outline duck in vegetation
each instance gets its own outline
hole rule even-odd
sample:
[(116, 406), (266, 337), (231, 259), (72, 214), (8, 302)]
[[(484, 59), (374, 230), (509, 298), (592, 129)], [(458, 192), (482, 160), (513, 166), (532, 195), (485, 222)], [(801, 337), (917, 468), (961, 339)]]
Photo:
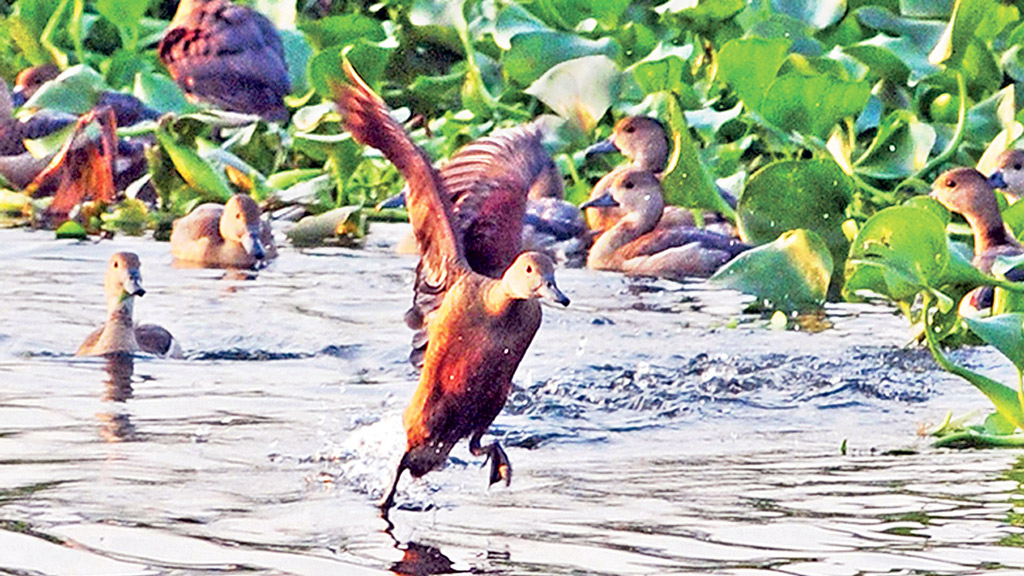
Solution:
[(690, 226), (671, 226), (659, 225), (664, 207), (659, 180), (652, 172), (638, 168), (616, 169), (603, 195), (584, 203), (583, 208), (616, 205), (618, 217), (595, 241), (588, 256), (587, 266), (595, 269), (620, 271), (632, 275), (642, 275), (678, 279), (695, 276), (708, 278), (722, 265), (749, 247), (733, 237)]
[[(619, 170), (638, 169), (648, 171), (660, 177), (667, 167), (670, 151), (668, 133), (664, 125), (657, 119), (641, 116), (627, 116), (617, 122), (610, 137), (589, 147), (586, 152), (587, 159), (605, 153), (619, 152), (629, 160), (626, 164), (617, 167), (604, 176), (593, 188), (589, 201), (605, 195)], [(622, 212), (613, 208), (606, 208), (601, 210), (593, 209), (586, 210), (586, 219), (591, 230), (600, 233), (608, 229), (622, 218)], [(697, 225), (692, 211), (677, 206), (665, 205), (661, 219), (662, 225), (671, 228)], [(733, 228), (719, 216), (711, 213), (705, 215), (705, 221), (714, 224), (716, 229), (726, 234), (735, 235)], [(736, 199), (720, 190), (727, 202), (735, 208)]]
[(1010, 149), (1003, 152), (997, 157), (996, 170), (989, 178), (989, 183), (995, 188), (1002, 189), (1010, 202), (1017, 202), (1024, 194), (1024, 150), (1018, 149)]
[(196, 207), (189, 215), (174, 222), (170, 242), (172, 255), (180, 262), (209, 267), (258, 268), (276, 257), (277, 253), (269, 224), (262, 220), (259, 207), (251, 197), (243, 194), (235, 194), (223, 206), (215, 203), (206, 203)]
[(283, 99), (291, 89), (281, 38), (273, 24), (263, 15), (251, 8), (233, 4), (226, 0), (181, 0), (168, 29), (157, 47), (159, 57), (182, 90), (192, 99), (213, 104), (226, 110), (259, 115), (268, 121), (283, 121), (289, 118)]
[[(1001, 179), (1002, 172), (997, 172), (992, 178), (987, 178), (975, 169), (966, 166), (946, 171), (936, 178), (932, 188), (931, 196), (952, 212), (961, 214), (971, 227), (974, 241), (974, 255), (972, 263), (978, 270), (990, 274), (995, 259), (1000, 256), (1016, 256), (1024, 253), (1024, 249), (1005, 226), (992, 185), (1004, 187), (1008, 184)], [(991, 307), (993, 291), (988, 286), (974, 290), (969, 301), (976, 310)], [(1010, 271), (1006, 276), (1009, 281), (1024, 281), (1024, 269), (1019, 268)]]
[(404, 416), (408, 444), (393, 481), (380, 505), (385, 513), (392, 505), (399, 480), (406, 469), (417, 478), (443, 465), (455, 443), (468, 436), (471, 454), (491, 459), (490, 484), (511, 479), (511, 467), (505, 452), (497, 442), (482, 447), (481, 438), (503, 407), (511, 387), (511, 379), (541, 323), (540, 297), (568, 306), (570, 300), (558, 289), (554, 277), (554, 263), (544, 254), (529, 252), (519, 254), (499, 279), (473, 271), (468, 262), (463, 238), (456, 230), (450, 194), (443, 179), (422, 150), (413, 143), (401, 125), (393, 120), (386, 105), (359, 77), (348, 62), (344, 63), (350, 82), (339, 89), (339, 105), (345, 127), (358, 142), (379, 149), (407, 180), (410, 221), (421, 253), (415, 290), (427, 293), (438, 303), (422, 320), (427, 336), (419, 385)]
[(76, 356), (91, 356), (143, 352), (163, 357), (181, 357), (181, 349), (170, 333), (162, 327), (151, 324), (136, 325), (133, 321), (133, 298), (142, 296), (146, 293), (141, 284), (140, 261), (136, 254), (129, 252), (117, 252), (110, 258), (105, 279), (105, 291), (107, 299), (108, 315), (106, 323), (88, 336), (76, 352)]

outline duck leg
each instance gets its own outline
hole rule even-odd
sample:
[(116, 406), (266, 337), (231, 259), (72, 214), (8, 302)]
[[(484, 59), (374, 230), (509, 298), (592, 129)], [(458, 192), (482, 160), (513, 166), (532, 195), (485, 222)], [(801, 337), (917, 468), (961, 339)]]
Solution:
[(475, 456), (486, 456), (491, 462), (490, 476), (489, 481), (491, 486), (501, 480), (505, 481), (506, 486), (510, 485), (512, 471), (510, 462), (506, 454), (497, 441), (485, 446), (481, 446), (479, 442), (484, 432), (477, 432), (471, 437), (469, 447), (471, 453)]
[(396, 493), (398, 483), (403, 473), (408, 467), (409, 452), (408, 451), (404, 454), (395, 474), (394, 479), (386, 496), (378, 504), (378, 506), (381, 510), (382, 516), (387, 517), (388, 510), (394, 506), (394, 497)]

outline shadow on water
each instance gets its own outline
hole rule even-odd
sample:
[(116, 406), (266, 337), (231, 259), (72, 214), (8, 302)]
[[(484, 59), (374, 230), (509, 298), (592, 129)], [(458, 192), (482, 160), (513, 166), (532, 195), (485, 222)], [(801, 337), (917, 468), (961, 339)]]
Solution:
[(110, 408), (121, 408), (126, 411), (112, 410), (104, 412), (98, 412), (96, 416), (100, 423), (100, 436), (108, 442), (114, 442), (133, 441), (137, 439), (135, 427), (132, 423), (130, 415), (126, 410), (125, 403), (133, 397), (132, 379), (134, 374), (134, 358), (131, 354), (118, 353), (106, 355), (105, 369), (109, 377), (105, 383), (104, 401), (115, 405)]

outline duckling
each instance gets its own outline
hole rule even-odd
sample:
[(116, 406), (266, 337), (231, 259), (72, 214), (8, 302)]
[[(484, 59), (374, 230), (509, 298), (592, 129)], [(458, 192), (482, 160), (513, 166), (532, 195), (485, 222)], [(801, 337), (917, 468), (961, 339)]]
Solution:
[(270, 121), (283, 121), (289, 118), (283, 99), (290, 91), (290, 82), (281, 39), (274, 25), (263, 15), (251, 8), (233, 4), (226, 0), (181, 0), (168, 29), (157, 47), (159, 57), (177, 83), (190, 98), (219, 106), (227, 110), (258, 115)]
[(90, 356), (127, 353), (143, 352), (163, 357), (181, 357), (181, 349), (177, 342), (167, 330), (159, 326), (151, 324), (135, 325), (132, 318), (134, 298), (143, 296), (145, 292), (141, 284), (140, 263), (138, 256), (130, 252), (118, 252), (111, 257), (105, 278), (105, 289), (108, 307), (108, 317), (105, 325), (99, 328), (89, 335), (76, 352), (76, 356)]
[(1011, 203), (1017, 202), (1024, 193), (1024, 150), (1018, 149), (1010, 149), (1001, 153), (997, 158), (997, 169), (988, 179), (993, 188), (1002, 189)]
[(189, 215), (174, 222), (170, 241), (172, 254), (177, 260), (212, 267), (252, 268), (263, 266), (278, 255), (269, 225), (261, 219), (259, 207), (251, 197), (243, 194), (235, 194), (222, 206), (215, 203), (206, 203), (195, 208)]
[(396, 471), (395, 478), (380, 505), (385, 514), (393, 505), (398, 482), (406, 469), (417, 478), (443, 465), (454, 445), (468, 435), (471, 454), (491, 459), (490, 483), (511, 481), (511, 467), (507, 455), (497, 442), (482, 447), (480, 439), (501, 410), (511, 388), (511, 379), (541, 323), (540, 297), (568, 306), (570, 300), (558, 289), (554, 277), (554, 263), (544, 254), (529, 252), (519, 254), (498, 280), (474, 271), (467, 260), (463, 236), (455, 229), (453, 211), (445, 183), (422, 149), (416, 146), (400, 124), (393, 120), (385, 103), (360, 79), (346, 60), (343, 66), (350, 82), (339, 90), (339, 104), (345, 127), (357, 141), (380, 150), (407, 179), (410, 218), (421, 254), (416, 289), (427, 291), (440, 303), (422, 319), (427, 331), (424, 361), (417, 390), (404, 416), (408, 446)]
[(585, 208), (593, 207), (598, 201), (605, 204), (618, 203), (622, 216), (596, 239), (588, 257), (587, 266), (595, 269), (620, 271), (633, 275), (643, 275), (679, 279), (692, 276), (709, 277), (722, 265), (749, 247), (735, 238), (710, 231), (686, 226), (659, 226), (664, 207), (658, 179), (653, 173), (637, 168), (628, 168), (616, 171), (605, 195), (583, 204)]
[[(1002, 218), (992, 185), (993, 179), (997, 185), (1006, 185), (999, 178), (999, 171), (994, 178), (988, 179), (974, 168), (962, 167), (949, 170), (937, 177), (933, 185), (931, 196), (952, 212), (960, 213), (971, 227), (974, 239), (974, 256), (972, 263), (980, 272), (991, 273), (994, 260), (1000, 256), (1016, 256), (1024, 253), (1024, 248), (1007, 229)], [(973, 291), (968, 301), (976, 310), (991, 307), (993, 293), (990, 287), (983, 287)], [(1017, 268), (1006, 274), (1007, 280), (1024, 281), (1024, 269)]]

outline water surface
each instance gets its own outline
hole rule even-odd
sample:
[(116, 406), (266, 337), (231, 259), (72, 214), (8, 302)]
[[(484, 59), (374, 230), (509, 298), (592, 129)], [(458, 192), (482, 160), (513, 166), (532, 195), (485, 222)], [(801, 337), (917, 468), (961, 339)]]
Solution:
[[(460, 445), (447, 468), (417, 482), (403, 481), (390, 532), (374, 508), (404, 444), (400, 415), (417, 379), (405, 360), (411, 335), (401, 320), (409, 299), (414, 258), (390, 253), (404, 226), (376, 225), (365, 249), (282, 250), (281, 258), (254, 277), (215, 270), (173, 268), (166, 243), (128, 237), (96, 243), (52, 240), (52, 233), (12, 230), (0, 232), (0, 574), (433, 574), (456, 573), (531, 574), (967, 574), (1024, 570), (1019, 503), (1024, 466), (1019, 450), (955, 451), (931, 449), (916, 431), (946, 414), (986, 408), (986, 400), (966, 384), (937, 370), (926, 352), (909, 347), (906, 321), (882, 306), (837, 305), (828, 310), (833, 328), (817, 334), (771, 331), (764, 319), (743, 313), (742, 297), (695, 282), (683, 285), (582, 270), (559, 270), (559, 285), (574, 301), (568, 309), (546, 307), (543, 326), (517, 374), (515, 391), (492, 430), (506, 445), (515, 472), (512, 486), (487, 488), (487, 468)], [(138, 252), (147, 295), (136, 303), (136, 319), (164, 325), (182, 342), (186, 360), (136, 358), (130, 365), (70, 356), (106, 313), (101, 286), (107, 258), (118, 249)], [(988, 349), (960, 351), (960, 359), (1008, 381), (1014, 370)]]

